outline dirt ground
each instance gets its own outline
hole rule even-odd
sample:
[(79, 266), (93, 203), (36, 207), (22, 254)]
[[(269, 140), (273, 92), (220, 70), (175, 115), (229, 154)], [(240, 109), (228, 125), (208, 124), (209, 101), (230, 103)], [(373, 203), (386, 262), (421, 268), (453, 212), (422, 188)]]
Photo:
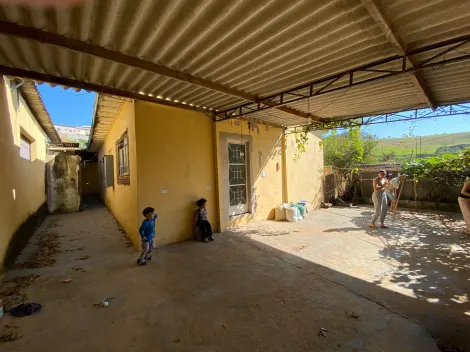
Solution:
[[(158, 248), (151, 263), (145, 267), (136, 266), (137, 253), (106, 209), (95, 202), (80, 213), (49, 216), (17, 262), (19, 268), (9, 271), (4, 279), (0, 292), (12, 294), (12, 278), (27, 277), (16, 282), (20, 294), (9, 299), (26, 299), (43, 304), (41, 313), (25, 318), (4, 317), (0, 322), (0, 329), (14, 331), (20, 337), (12, 342), (0, 343), (0, 351), (30, 352), (39, 351), (272, 351), (439, 351), (433, 335), (463, 345), (468, 335), (469, 243), (451, 228), (456, 222), (444, 223), (442, 214), (404, 214), (393, 222), (394, 230), (382, 232), (365, 227), (370, 208), (338, 208), (310, 213), (304, 221), (297, 223), (262, 222), (216, 235), (216, 241), (208, 244), (190, 241)], [(93, 305), (107, 297), (112, 298), (108, 307), (100, 308)], [(55, 244), (47, 244), (48, 236)]]

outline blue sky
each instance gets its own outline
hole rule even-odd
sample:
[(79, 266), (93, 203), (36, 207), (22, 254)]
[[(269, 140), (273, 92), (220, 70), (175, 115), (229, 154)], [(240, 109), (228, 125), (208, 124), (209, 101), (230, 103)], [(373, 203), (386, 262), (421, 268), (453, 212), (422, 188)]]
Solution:
[[(37, 87), (50, 114), (54, 124), (79, 125), (91, 125), (95, 93), (87, 93), (84, 91), (76, 92), (70, 89), (66, 90), (60, 87), (50, 87), (47, 83)], [(409, 128), (414, 125), (413, 134), (417, 136), (421, 136), (445, 133), (466, 132), (470, 131), (470, 116), (462, 115), (430, 119), (419, 120), (412, 122), (407, 122), (371, 125), (366, 129), (380, 138), (395, 137), (400, 137), (409, 132)]]
[(423, 136), (446, 133), (469, 132), (470, 130), (470, 116), (464, 115), (456, 115), (454, 116), (442, 117), (438, 118), (418, 120), (410, 122), (400, 122), (384, 124), (380, 124), (367, 126), (367, 130), (381, 138), (393, 137), (402, 137), (404, 134), (409, 132), (410, 126), (413, 130), (413, 135), (419, 136)]
[(88, 93), (84, 90), (77, 92), (71, 89), (66, 90), (61, 87), (57, 86), (53, 88), (47, 84), (38, 85), (38, 90), (54, 124), (60, 124), (74, 126), (78, 126), (91, 125), (94, 103), (95, 93)]

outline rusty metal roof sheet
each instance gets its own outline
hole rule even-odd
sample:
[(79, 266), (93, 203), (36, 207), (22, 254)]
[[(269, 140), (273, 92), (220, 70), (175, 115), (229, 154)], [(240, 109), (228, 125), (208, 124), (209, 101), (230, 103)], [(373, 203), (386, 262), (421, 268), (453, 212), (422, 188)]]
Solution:
[(29, 80), (25, 80), (23, 84), (19, 88), (21, 94), (26, 103), (41, 127), (52, 142), (58, 143), (62, 142), (60, 137), (57, 132), (53, 124), (49, 114), (45, 107), (45, 106), (37, 89), (35, 83)]
[[(470, 0), (232, 0), (92, 0), (73, 7), (47, 8), (0, 4), (0, 21), (62, 36), (60, 43), (72, 39), (100, 48), (108, 49), (164, 68), (160, 73), (103, 58), (100, 54), (84, 53), (72, 43), (62, 45), (41, 43), (41, 35), (33, 40), (12, 31), (0, 35), (0, 65), (11, 67), (145, 95), (165, 101), (210, 111), (220, 111), (337, 73), (399, 54), (399, 50), (366, 5), (378, 6), (385, 22), (406, 51), (465, 35), (470, 35)], [(422, 89), (410, 75), (402, 75), (301, 101), (289, 106), (323, 118), (341, 118), (429, 106)], [(470, 100), (470, 82), (467, 63), (461, 62), (419, 73), (437, 106)], [(258, 119), (286, 126), (291, 126), (309, 122), (304, 118), (275, 108), (254, 114)], [(208, 82), (227, 88), (222, 91), (215, 89)], [(458, 49), (463, 52), (470, 52), (470, 45)]]

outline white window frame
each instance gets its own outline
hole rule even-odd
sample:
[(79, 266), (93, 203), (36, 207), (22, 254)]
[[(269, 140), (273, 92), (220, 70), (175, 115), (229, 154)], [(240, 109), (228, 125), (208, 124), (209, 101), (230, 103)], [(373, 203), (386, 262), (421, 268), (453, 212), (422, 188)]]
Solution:
[(129, 151), (129, 141), (128, 134), (127, 129), (116, 143), (116, 163), (117, 183), (123, 185), (130, 185), (130, 174)]
[(118, 158), (119, 162), (118, 163), (119, 167), (118, 174), (119, 176), (128, 175), (129, 175), (129, 156), (128, 139), (126, 135), (118, 146)]
[(32, 143), (30, 139), (23, 134), (21, 132), (20, 137), (20, 157), (27, 160), (32, 160)]
[[(236, 216), (245, 214), (249, 212), (249, 188), (248, 167), (249, 169), (248, 160), (248, 142), (228, 140), (227, 145), (228, 158), (227, 165), (229, 177), (228, 181), (229, 199), (229, 216)], [(234, 146), (243, 146), (244, 148), (243, 163), (237, 162), (230, 162), (231, 154)], [(231, 199), (233, 192), (239, 192), (239, 190), (232, 190), (235, 188), (240, 186), (244, 187), (244, 194), (239, 196), (244, 198), (246, 202), (233, 205), (231, 203)], [(239, 175), (238, 180), (230, 179), (230, 171), (231, 167), (236, 167), (239, 166), (244, 166), (244, 175)]]

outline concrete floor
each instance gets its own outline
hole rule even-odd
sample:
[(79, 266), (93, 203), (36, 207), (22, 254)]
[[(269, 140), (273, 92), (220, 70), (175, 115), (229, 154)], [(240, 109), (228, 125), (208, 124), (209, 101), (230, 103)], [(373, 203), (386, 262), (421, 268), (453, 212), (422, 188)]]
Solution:
[[(43, 304), (43, 311), (30, 317), (22, 318), (3, 317), (1, 324), (16, 325), (21, 338), (12, 342), (0, 344), (0, 351), (30, 352), (41, 351), (259, 351), (439, 351), (428, 330), (459, 342), (460, 338), (468, 335), (468, 324), (464, 326), (468, 311), (468, 243), (446, 228), (430, 236), (424, 236), (416, 229), (431, 225), (417, 215), (395, 222), (398, 229), (386, 233), (364, 228), (364, 216), (370, 213), (369, 208), (316, 211), (299, 224), (262, 222), (216, 236), (216, 242), (207, 244), (189, 241), (157, 249), (152, 262), (146, 267), (135, 266), (137, 253), (127, 242), (111, 215), (101, 205), (95, 204), (80, 213), (50, 216), (38, 232), (47, 228), (57, 232), (62, 246), (55, 266), (37, 269), (16, 269), (9, 272), (6, 278), (34, 273), (41, 275), (26, 291), (30, 299)], [(106, 297), (115, 297), (107, 308), (96, 308), (92, 304)], [(17, 262), (22, 262), (35, 248), (31, 244)], [(441, 256), (445, 244), (460, 244)], [(321, 328), (327, 329), (327, 337), (317, 336)], [(346, 311), (359, 315), (358, 320), (346, 315)], [(61, 282), (70, 277), (71, 283)]]
[(274, 222), (268, 221), (233, 230), (228, 233), (241, 235), (243, 239), (248, 238), (285, 261), (322, 278), (343, 286), (356, 294), (371, 300), (423, 326), (434, 336), (470, 351), (470, 237), (463, 235), (464, 223), (460, 214), (401, 210), (395, 217), (389, 216), (385, 222), (391, 227), (387, 230), (369, 228), (368, 223), (373, 212), (371, 207), (363, 206), (353, 208), (341, 207), (319, 210), (309, 214), (299, 223)]

